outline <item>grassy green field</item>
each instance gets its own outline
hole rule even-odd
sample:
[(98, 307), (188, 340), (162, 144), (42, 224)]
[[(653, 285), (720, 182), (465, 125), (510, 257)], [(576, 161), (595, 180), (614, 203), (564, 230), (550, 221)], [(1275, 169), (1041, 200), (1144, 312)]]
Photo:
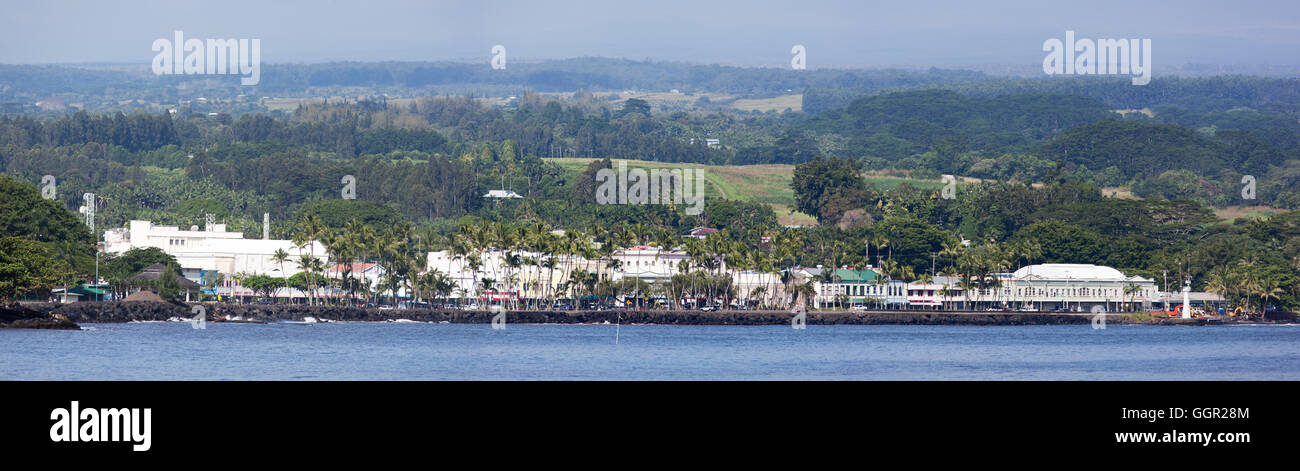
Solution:
[(1269, 216), (1285, 212), (1285, 210), (1266, 206), (1259, 205), (1255, 206), (1230, 206), (1223, 208), (1212, 208), (1216, 217), (1231, 224), (1237, 219), (1255, 219)]
[[(794, 194), (791, 184), (794, 166), (781, 164), (716, 166), (710, 165), (614, 159), (615, 164), (626, 161), (628, 168), (658, 169), (669, 168), (703, 168), (705, 177), (711, 184), (706, 190), (706, 198), (720, 197), (730, 199), (766, 203), (774, 208), (782, 224), (816, 225), (815, 218), (799, 212), (791, 212), (790, 208), (794, 206)], [(880, 175), (868, 175), (865, 179), (881, 190), (892, 189), (904, 181), (920, 188), (936, 189), (944, 185), (940, 181), (922, 180)], [(563, 168), (568, 178), (577, 178), (594, 158), (547, 158)]]
[(732, 108), (742, 111), (761, 111), (759, 112), (773, 111), (780, 112), (788, 108), (794, 111), (802, 111), (802, 94), (793, 94), (761, 99), (737, 99), (732, 104)]

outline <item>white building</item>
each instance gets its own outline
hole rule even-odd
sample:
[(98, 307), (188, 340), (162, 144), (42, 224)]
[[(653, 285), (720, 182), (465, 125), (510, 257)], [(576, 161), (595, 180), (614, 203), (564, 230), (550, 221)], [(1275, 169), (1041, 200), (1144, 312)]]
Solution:
[(682, 262), (689, 262), (691, 256), (681, 251), (663, 251), (656, 247), (644, 245), (617, 251), (612, 254), (612, 258), (618, 261), (619, 270), (616, 272), (615, 279), (626, 277), (638, 278), (649, 283), (665, 282), (671, 279), (673, 275), (681, 273), (680, 268)]
[[(547, 255), (524, 251), (514, 252), (491, 251), (479, 253), (477, 271), (471, 264), (468, 255), (456, 255), (444, 250), (428, 253), (426, 270), (436, 270), (447, 276), (453, 286), (450, 298), (472, 298), (481, 289), (483, 299), (495, 299), (542, 298), (555, 294), (556, 286), (570, 280), (572, 272), (582, 270), (611, 276), (613, 272), (604, 262), (593, 261), (580, 257), (559, 256), (551, 257)], [(483, 279), (493, 280), (494, 286), (480, 286)], [(554, 267), (547, 267), (545, 263), (547, 258), (554, 258)], [(512, 259), (518, 263), (507, 263)]]
[[(356, 262), (354, 263), (340, 263), (329, 266), (324, 273), (325, 277), (334, 280), (343, 280), (349, 277), (356, 282), (360, 283), (379, 294), (386, 296), (393, 294), (387, 290), (378, 292), (385, 276), (386, 272), (379, 264), (367, 262)], [(403, 285), (397, 289), (395, 294), (400, 297), (406, 296), (406, 289)], [(331, 290), (330, 296), (346, 296), (343, 290)]]
[(998, 281), (997, 286), (985, 288), (973, 288), (969, 294), (960, 287), (958, 277), (944, 277), (933, 284), (909, 283), (909, 306), (932, 306), (937, 294), (941, 303), (950, 308), (966, 307), (972, 309), (1005, 308), (1019, 310), (1089, 312), (1095, 309), (1117, 312), (1123, 310), (1126, 303), (1132, 303), (1134, 308), (1150, 306), (1151, 302), (1160, 300), (1160, 294), (1153, 280), (1136, 276), (1130, 277), (1113, 268), (1089, 264), (1040, 264), (1023, 267), (1013, 273), (1003, 273), (991, 275)]
[(775, 273), (748, 271), (732, 272), (733, 285), (736, 289), (737, 304), (753, 307), (764, 306), (777, 306), (790, 297), (786, 293), (786, 287), (782, 282), (779, 274)]
[[(468, 255), (456, 255), (446, 251), (429, 252), (426, 270), (437, 270), (447, 276), (454, 286), (451, 297), (471, 297), (479, 289), (512, 298), (531, 298), (564, 297), (559, 285), (570, 282), (575, 272), (584, 271), (611, 281), (619, 281), (627, 277), (636, 278), (649, 283), (664, 283), (680, 272), (680, 265), (691, 257), (683, 251), (662, 251), (656, 247), (643, 245), (614, 252), (609, 258), (596, 260), (575, 256), (553, 256), (526, 251), (510, 252), (491, 251), (479, 254), (477, 270), (471, 264)], [(739, 283), (757, 286), (768, 281), (752, 275), (731, 274)], [(480, 287), (482, 279), (490, 279), (496, 283), (491, 287)], [(546, 265), (547, 259), (554, 259), (551, 266)], [(494, 298), (490, 293), (481, 298)], [(513, 258), (516, 263), (506, 263)]]
[(506, 199), (519, 198), (523, 197), (512, 190), (503, 190), (491, 190), (482, 197), (487, 198)]
[(954, 295), (961, 295), (957, 288), (959, 280), (957, 277), (937, 276), (930, 283), (916, 282), (908, 283), (906, 287), (907, 293), (907, 304), (910, 309), (941, 309), (950, 306)]
[(888, 309), (904, 309), (907, 304), (906, 283), (900, 280), (888, 280), (871, 267), (861, 270), (845, 268), (835, 269), (819, 268), (799, 268), (794, 273), (800, 283), (812, 281), (816, 292), (815, 305), (819, 307), (840, 307), (863, 306)]
[[(195, 226), (188, 230), (183, 230), (176, 226), (157, 226), (148, 221), (132, 220), (126, 229), (112, 229), (105, 231), (105, 252), (121, 254), (129, 249), (155, 247), (176, 258), (181, 267), (218, 271), (225, 274), (245, 273), (288, 277), (298, 272), (297, 263), (302, 255), (309, 255), (313, 252), (311, 246), (300, 249), (288, 240), (245, 239), (243, 234), (238, 232), (226, 232), (226, 224), (214, 224), (202, 231)], [(290, 259), (283, 264), (283, 274), (280, 265), (271, 258), (278, 249), (290, 253)], [(314, 256), (327, 261), (328, 256), (324, 245), (314, 242)]]

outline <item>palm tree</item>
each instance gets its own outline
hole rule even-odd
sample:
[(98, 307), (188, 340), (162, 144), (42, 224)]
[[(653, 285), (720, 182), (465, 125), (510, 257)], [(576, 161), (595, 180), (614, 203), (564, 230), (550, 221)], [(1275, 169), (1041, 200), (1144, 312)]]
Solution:
[[(300, 219), (295, 228), (295, 233), (293, 239), (293, 243), (300, 248), (305, 246), (310, 248), (310, 258), (315, 260), (315, 242), (319, 240), (326, 231), (324, 225), (319, 217), (313, 214), (307, 214)], [(306, 277), (310, 287), (311, 273), (311, 268), (315, 268), (310, 264), (306, 264)], [(315, 305), (314, 293), (308, 292), (309, 304)]]
[[(364, 261), (369, 259), (368, 255), (374, 250), (374, 242), (377, 236), (374, 230), (354, 219), (345, 225), (345, 233), (337, 234), (338, 238), (336, 244), (343, 245), (338, 252), (343, 255), (340, 260), (345, 262), (343, 280), (345, 290), (349, 292), (349, 302), (355, 302), (355, 294), (363, 285), (362, 280), (354, 280), (352, 275), (356, 267), (354, 261)], [(368, 288), (367, 282), (364, 287)]]
[(1133, 311), (1131, 304), (1131, 301), (1136, 294), (1141, 292), (1142, 290), (1141, 286), (1135, 283), (1129, 282), (1124, 288), (1123, 293), (1126, 299), (1125, 303), (1130, 305), (1126, 307), (1126, 311)]
[(56, 243), (56, 249), (55, 260), (59, 265), (57, 269), (60, 279), (63, 283), (64, 289), (63, 293), (64, 295), (63, 302), (67, 302), (70, 279), (76, 276), (75, 264), (75, 252), (71, 240), (64, 240)]
[[(459, 233), (450, 234), (447, 240), (449, 257), (447, 263), (448, 273), (459, 272), (453, 268), (454, 262), (459, 260), (468, 265), (468, 259), (471, 252), (468, 241), (468, 237), (464, 236), (466, 231), (471, 230), (471, 226), (462, 226)], [(463, 294), (468, 292), (462, 287), (456, 290), (459, 299), (464, 299)]]
[(793, 283), (797, 280), (794, 271), (798, 255), (802, 253), (804, 241), (802, 231), (796, 229), (781, 232), (774, 240), (774, 246), (775, 250), (774, 261), (781, 269), (781, 279), (790, 305), (798, 301), (795, 295)]
[(421, 299), (421, 286), (418, 282), (420, 275), (434, 269), (429, 264), (429, 253), (433, 250), (436, 245), (438, 237), (436, 233), (431, 235), (416, 236), (419, 244), (415, 246), (415, 251), (411, 254), (410, 262), (414, 268), (410, 276), (417, 281), (413, 285), (413, 294), (417, 300)]
[(877, 266), (882, 266), (882, 261), (881, 261), (883, 249), (889, 244), (889, 240), (882, 234), (876, 234), (871, 237), (871, 244), (876, 245)]
[(304, 274), (304, 290), (308, 296), (310, 304), (314, 305), (313, 297), (316, 282), (316, 278), (312, 273), (318, 265), (319, 260), (309, 255), (299, 255), (298, 267)]
[[(505, 283), (504, 290), (509, 291), (513, 289), (512, 283), (510, 281), (510, 275), (515, 261), (513, 255), (518, 240), (517, 235), (511, 226), (504, 223), (495, 223), (491, 225), (491, 236), (497, 252), (498, 263), (493, 264), (493, 271), (494, 278), (500, 279), (504, 279)], [(504, 274), (498, 272), (497, 267), (503, 267), (506, 269)]]
[(949, 284), (945, 283), (939, 290), (941, 296), (946, 300), (944, 304), (946, 308), (947, 305), (947, 301), (951, 299), (952, 291)]
[(1258, 283), (1258, 293), (1261, 298), (1261, 317), (1266, 310), (1267, 301), (1271, 299), (1274, 300), (1280, 300), (1280, 296), (1286, 292), (1281, 288), (1280, 279), (1273, 277), (1269, 277)]
[[(282, 282), (280, 286), (287, 286), (287, 277), (284, 270), (284, 263), (289, 259), (290, 255), (285, 250), (278, 248), (272, 255), (271, 259), (279, 265)], [(278, 293), (279, 288), (277, 288)]]
[[(1292, 292), (1293, 296), (1300, 297), (1300, 283), (1292, 283)], [(1300, 255), (1297, 255), (1293, 261), (1293, 268), (1300, 271)]]
[(473, 271), (474, 289), (474, 294), (476, 299), (483, 289), (476, 285), (479, 280), (479, 270), (482, 265), (483, 257), (484, 253), (491, 250), (493, 243), (491, 229), (485, 226), (462, 225), (462, 231), (466, 239), (468, 254), (468, 263)]
[(943, 242), (943, 247), (939, 254), (940, 257), (945, 257), (949, 259), (949, 267), (957, 268), (960, 256), (965, 252), (965, 246), (956, 240), (952, 240)]
[(1226, 298), (1230, 298), (1233, 284), (1232, 279), (1233, 275), (1230, 269), (1225, 266), (1218, 266), (1210, 271), (1207, 277), (1205, 288), (1206, 291), (1217, 294)]
[[(831, 284), (836, 283), (841, 280), (841, 278), (833, 267), (824, 270), (813, 278), (814, 280), (825, 284)], [(833, 304), (839, 302), (840, 300), (836, 292), (837, 296), (833, 297)], [(839, 307), (837, 304), (835, 307)]]
[(1262, 314), (1263, 306), (1263, 291), (1264, 284), (1259, 275), (1259, 271), (1256, 267), (1257, 263), (1253, 257), (1239, 261), (1237, 265), (1238, 273), (1237, 279), (1235, 285), (1247, 301), (1247, 306), (1250, 306), (1249, 298), (1253, 295), (1259, 295), (1261, 298), (1260, 310)]
[[(796, 304), (804, 306), (806, 311), (808, 300), (813, 299), (816, 295), (816, 289), (813, 281), (808, 281), (795, 287), (793, 291), (795, 302)], [(802, 304), (798, 301), (802, 299)]]
[(1033, 260), (1043, 256), (1043, 249), (1037, 238), (1030, 238), (1023, 241), (1022, 254), (1026, 259), (1026, 266), (1032, 267), (1027, 270), (1032, 271)]
[(1012, 260), (1013, 256), (1004, 245), (995, 243), (986, 247), (988, 251), (986, 260), (988, 272), (985, 277), (984, 282), (985, 287), (993, 290), (997, 304), (1001, 304), (1002, 288), (1001, 278), (996, 275), (1005, 272), (1009, 267)]
[(448, 276), (436, 269), (431, 269), (421, 277), (422, 282), (428, 292), (433, 293), (433, 297), (445, 297), (449, 295), (453, 292), (454, 285)]
[(758, 270), (767, 280), (766, 284), (762, 287), (763, 301), (763, 307), (768, 308), (774, 306), (773, 299), (774, 301), (775, 287), (771, 282), (776, 279), (778, 271), (776, 267), (776, 262), (771, 253), (765, 252), (757, 252), (759, 259), (757, 263)]

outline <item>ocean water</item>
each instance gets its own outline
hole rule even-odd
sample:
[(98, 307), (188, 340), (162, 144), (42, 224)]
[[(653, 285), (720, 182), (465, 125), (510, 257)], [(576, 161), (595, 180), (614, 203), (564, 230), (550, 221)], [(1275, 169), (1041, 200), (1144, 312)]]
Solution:
[(1218, 380), (1300, 380), (1300, 325), (1180, 327), (1112, 325), (1100, 330), (1082, 326), (892, 326), (808, 325), (803, 331), (781, 326), (543, 325), (511, 324), (501, 331), (484, 324), (366, 323), (290, 324), (210, 324), (198, 331), (186, 323), (133, 323), (125, 324), (89, 324), (79, 331), (0, 330), (0, 379), (13, 380)]

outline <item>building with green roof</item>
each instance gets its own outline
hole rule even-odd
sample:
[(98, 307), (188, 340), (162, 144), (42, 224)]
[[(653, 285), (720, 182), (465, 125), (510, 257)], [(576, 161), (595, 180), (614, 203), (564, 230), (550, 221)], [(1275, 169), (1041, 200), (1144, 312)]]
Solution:
[(819, 278), (816, 287), (818, 295), (816, 303), (820, 306), (832, 306), (836, 305), (847, 306), (872, 305), (887, 308), (903, 308), (906, 304), (906, 283), (902, 281), (882, 279), (880, 274), (873, 270), (837, 269), (830, 271), (828, 277), (821, 277), (822, 269), (806, 269), (805, 271)]

